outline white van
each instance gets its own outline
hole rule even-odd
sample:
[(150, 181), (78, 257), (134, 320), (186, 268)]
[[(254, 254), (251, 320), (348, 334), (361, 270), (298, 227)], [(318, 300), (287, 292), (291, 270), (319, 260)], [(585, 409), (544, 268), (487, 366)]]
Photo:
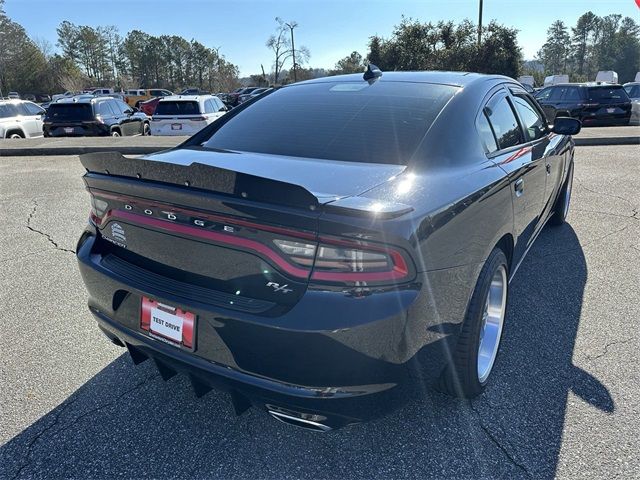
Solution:
[(618, 74), (614, 71), (598, 71), (595, 81), (599, 83), (605, 83), (618, 84)]
[(544, 82), (544, 87), (550, 86), (553, 85), (565, 83), (569, 83), (569, 76), (565, 74), (561, 75), (552, 75), (545, 77)]
[(528, 85), (532, 87), (534, 87), (535, 82), (534, 81), (534, 77), (530, 75), (525, 75), (518, 77), (518, 81), (522, 84), (524, 85)]
[(164, 97), (159, 101), (151, 121), (151, 135), (167, 136), (176, 135), (192, 135), (226, 113), (228, 109), (218, 97), (211, 95), (179, 95)]

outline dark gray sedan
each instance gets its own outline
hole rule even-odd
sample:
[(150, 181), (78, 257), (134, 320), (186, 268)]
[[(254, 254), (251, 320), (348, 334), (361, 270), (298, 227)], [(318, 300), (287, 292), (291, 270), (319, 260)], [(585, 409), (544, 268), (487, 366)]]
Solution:
[(322, 431), (373, 418), (402, 403), (408, 389), (427, 383), (457, 396), (477, 396), (489, 383), (500, 343), (511, 279), (546, 222), (561, 226), (565, 221), (571, 196), (574, 144), (570, 136), (580, 130), (579, 120), (558, 117), (551, 127), (536, 101), (517, 83), (508, 77), (436, 72), (382, 72), (371, 66), (364, 75), (347, 75), (303, 82), (266, 92), (259, 102), (250, 102), (231, 111), (175, 149), (133, 160), (114, 154), (90, 154), (80, 159), (87, 171), (84, 178), (92, 199), (91, 222), (78, 243), (77, 256), (89, 294), (89, 307), (103, 332), (114, 343), (127, 347), (136, 363), (152, 358), (165, 379), (180, 372), (189, 376), (198, 396), (215, 387), (228, 391), (237, 413), (254, 406), (287, 423)]

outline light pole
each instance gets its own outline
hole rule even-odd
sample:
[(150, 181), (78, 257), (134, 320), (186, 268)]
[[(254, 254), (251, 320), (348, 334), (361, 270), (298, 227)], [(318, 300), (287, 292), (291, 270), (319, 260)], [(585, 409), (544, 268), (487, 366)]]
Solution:
[(483, 0), (479, 0), (479, 12), (478, 33), (478, 48), (479, 48), (481, 44), (482, 26), (483, 3)]
[(294, 82), (297, 82), (296, 64), (295, 57), (295, 52), (294, 35), (293, 31), (298, 25), (296, 21), (289, 23), (285, 23), (285, 24), (290, 30), (291, 36), (292, 52), (293, 66)]

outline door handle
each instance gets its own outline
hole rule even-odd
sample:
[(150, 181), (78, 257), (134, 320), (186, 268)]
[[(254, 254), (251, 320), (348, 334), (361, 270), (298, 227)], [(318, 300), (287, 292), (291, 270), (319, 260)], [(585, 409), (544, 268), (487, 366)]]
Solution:
[(524, 190), (524, 180), (521, 178), (515, 182), (514, 187), (515, 192), (518, 197), (522, 195)]
[(550, 164), (546, 164), (546, 171), (547, 175), (550, 175), (551, 171), (551, 166)]

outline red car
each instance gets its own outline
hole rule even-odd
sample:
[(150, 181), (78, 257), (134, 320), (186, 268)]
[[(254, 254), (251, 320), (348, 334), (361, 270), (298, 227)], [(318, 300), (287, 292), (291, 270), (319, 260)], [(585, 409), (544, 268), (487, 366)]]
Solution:
[(151, 116), (154, 114), (156, 107), (162, 97), (154, 97), (139, 104), (139, 110), (146, 114), (146, 115)]

